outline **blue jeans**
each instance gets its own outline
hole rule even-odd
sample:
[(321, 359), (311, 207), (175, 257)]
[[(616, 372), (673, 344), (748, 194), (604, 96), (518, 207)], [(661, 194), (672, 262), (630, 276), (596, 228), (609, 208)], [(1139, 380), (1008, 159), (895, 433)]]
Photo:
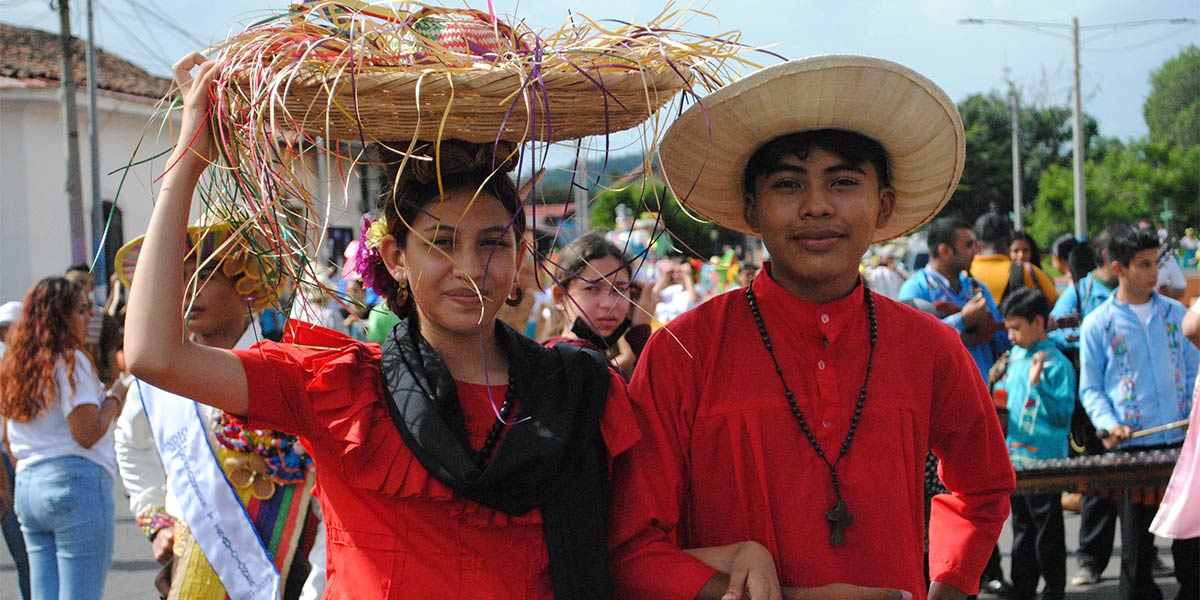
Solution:
[[(6, 544), (15, 564), (21, 600), (30, 600), (29, 564), (24, 541), (16, 514), (15, 507), (10, 506), (6, 515), (0, 524)], [(15, 475), (13, 466), (8, 455), (0, 453), (4, 468), (7, 473), (9, 485), (8, 494), (14, 498)]]
[(103, 595), (106, 576), (111, 564), (114, 535), (114, 507), (112, 493), (113, 479), (104, 468), (83, 457), (67, 456), (42, 461), (24, 468), (17, 475), (15, 503), (29, 558), (33, 600), (100, 600)]

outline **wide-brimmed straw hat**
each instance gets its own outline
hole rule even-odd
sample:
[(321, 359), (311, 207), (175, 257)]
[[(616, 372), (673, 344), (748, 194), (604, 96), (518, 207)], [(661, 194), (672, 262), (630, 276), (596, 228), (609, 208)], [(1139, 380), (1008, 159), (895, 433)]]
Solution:
[(962, 172), (965, 158), (965, 134), (957, 108), (941, 88), (915, 71), (887, 60), (864, 56), (826, 55), (789, 61), (759, 71), (716, 91), (688, 109), (669, 129), (660, 148), (661, 163), (669, 187), (685, 207), (724, 227), (756, 236), (744, 216), (743, 173), (749, 159), (763, 144), (786, 134), (823, 129), (838, 129), (856, 132), (880, 143), (886, 151), (892, 186), (896, 194), (896, 205), (888, 225), (876, 231), (872, 241), (881, 242), (909, 233), (934, 217), (951, 198)]
[[(227, 223), (216, 224), (191, 226), (187, 228), (185, 261), (194, 261), (201, 266), (211, 265), (219, 267), (223, 273), (235, 281), (236, 292), (250, 301), (252, 310), (258, 312), (279, 302), (277, 269), (274, 263), (251, 249), (248, 242)], [(127, 287), (132, 287), (136, 265), (143, 247), (145, 236), (139, 236), (118, 249), (114, 258), (118, 279)]]

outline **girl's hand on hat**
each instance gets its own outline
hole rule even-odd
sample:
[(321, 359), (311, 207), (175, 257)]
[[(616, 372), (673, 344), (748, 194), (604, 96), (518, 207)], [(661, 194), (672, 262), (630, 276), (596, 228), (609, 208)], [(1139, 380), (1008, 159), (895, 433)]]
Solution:
[[(218, 63), (207, 58), (196, 51), (177, 61), (172, 68), (175, 83), (179, 87), (184, 107), (180, 137), (171, 163), (178, 162), (177, 168), (186, 168), (197, 176), (216, 156), (209, 119), (210, 113), (210, 90), (213, 82), (220, 71)], [(191, 74), (193, 68), (197, 69), (194, 79)]]

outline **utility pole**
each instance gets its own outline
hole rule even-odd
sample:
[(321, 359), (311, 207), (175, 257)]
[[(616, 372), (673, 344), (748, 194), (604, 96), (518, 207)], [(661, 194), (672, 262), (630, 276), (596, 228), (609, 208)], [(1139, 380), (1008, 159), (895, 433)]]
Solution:
[(87, 261), (86, 243), (83, 214), (78, 141), (79, 135), (78, 129), (73, 52), (70, 18), (69, 0), (57, 0), (60, 23), (60, 87), (62, 98), (62, 118), (64, 126), (67, 155), (65, 179), (71, 240), (71, 263), (83, 263)]
[(589, 199), (589, 190), (587, 166), (588, 151), (582, 146), (582, 140), (577, 141), (575, 171), (578, 182), (574, 190), (575, 200), (575, 217), (577, 234), (581, 235), (588, 232), (590, 228)]
[(1071, 24), (1040, 22), (1006, 19), (990, 19), (968, 18), (959, 19), (959, 24), (1000, 24), (1036, 30), (1070, 28), (1072, 33), (1074, 74), (1073, 91), (1073, 169), (1075, 234), (1078, 239), (1087, 239), (1087, 220), (1084, 165), (1086, 159), (1082, 127), (1082, 115), (1080, 49), (1080, 30), (1125, 29), (1156, 24), (1194, 24), (1198, 20), (1187, 18), (1153, 19), (1080, 27), (1077, 17), (1073, 17)]
[(1009, 68), (1005, 67), (1005, 77), (1009, 87), (1011, 118), (1012, 174), (1012, 184), (1014, 223), (1014, 229), (1020, 231), (1024, 229), (1023, 218), (1023, 190), (1022, 148), (1020, 139), (1020, 120), (1019, 96), (1015, 85), (1008, 76)]
[(1073, 99), (1073, 175), (1075, 234), (1076, 239), (1083, 240), (1088, 238), (1086, 225), (1087, 221), (1085, 179), (1084, 167), (1085, 157), (1084, 138), (1082, 128), (1080, 48), (1078, 17), (1072, 17), (1074, 90)]
[(93, 247), (94, 260), (92, 274), (98, 288), (107, 291), (108, 279), (108, 261), (112, 259), (106, 255), (105, 242), (107, 238), (106, 219), (101, 198), (100, 158), (98, 136), (98, 110), (96, 97), (97, 81), (97, 73), (93, 10), (93, 0), (86, 0), (87, 44), (86, 53), (90, 159)]

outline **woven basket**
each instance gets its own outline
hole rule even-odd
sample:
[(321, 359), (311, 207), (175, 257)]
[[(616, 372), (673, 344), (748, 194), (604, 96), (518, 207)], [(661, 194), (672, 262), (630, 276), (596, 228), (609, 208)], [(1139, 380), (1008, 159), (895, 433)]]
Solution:
[[(588, 77), (577, 71), (546, 73), (542, 78), (544, 90), (535, 82), (525, 86), (525, 96), (518, 94), (524, 84), (520, 75), (510, 70), (478, 71), (459, 73), (423, 73), (412, 68), (398, 68), (393, 72), (370, 72), (326, 81), (325, 75), (297, 76), (289, 85), (283, 102), (292, 120), (312, 135), (341, 140), (437, 140), (439, 129), (444, 137), (479, 143), (497, 141), (558, 141), (616, 132), (640, 125), (689, 83), (686, 70), (589, 72)], [(234, 83), (249, 95), (244, 81)]]

